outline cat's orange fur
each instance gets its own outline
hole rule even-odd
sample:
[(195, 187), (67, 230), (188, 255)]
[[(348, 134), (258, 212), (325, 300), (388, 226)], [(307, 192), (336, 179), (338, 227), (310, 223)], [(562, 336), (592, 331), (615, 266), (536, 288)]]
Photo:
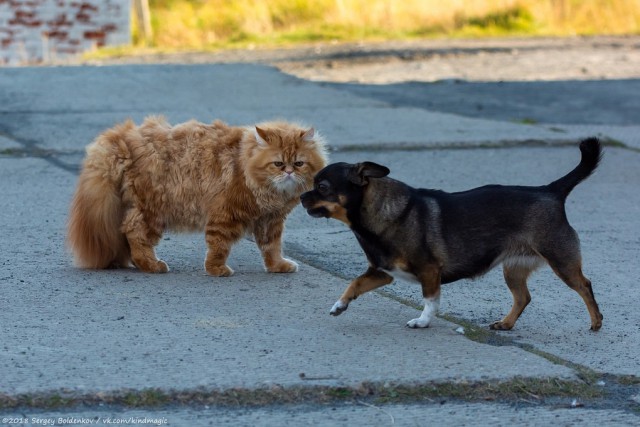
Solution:
[(231, 246), (246, 233), (252, 234), (262, 253), (265, 266), (268, 272), (292, 272), (298, 270), (295, 263), (282, 257), (281, 240), (285, 218), (298, 202), (301, 193), (311, 188), (313, 177), (326, 163), (324, 143), (314, 130), (285, 122), (269, 122), (250, 127), (232, 127), (220, 121), (208, 124), (191, 121), (171, 127), (162, 117), (149, 117), (138, 127), (130, 120), (105, 131), (89, 146), (70, 211), (67, 240), (79, 267), (97, 269), (127, 267), (132, 263), (142, 271), (160, 273), (168, 271), (167, 264), (156, 257), (154, 248), (158, 243), (164, 230), (191, 231), (204, 230), (208, 249), (205, 264), (206, 271), (213, 276), (228, 276), (234, 273), (226, 264)]

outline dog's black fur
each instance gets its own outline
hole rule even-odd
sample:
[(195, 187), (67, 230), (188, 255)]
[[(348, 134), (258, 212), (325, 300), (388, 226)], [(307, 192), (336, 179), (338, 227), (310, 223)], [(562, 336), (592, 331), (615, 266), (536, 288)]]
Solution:
[(363, 293), (391, 282), (393, 274), (408, 277), (421, 283), (425, 300), (425, 310), (420, 318), (408, 322), (411, 327), (426, 327), (437, 310), (441, 284), (481, 275), (502, 262), (505, 278), (514, 298), (513, 309), (504, 319), (491, 325), (492, 329), (510, 329), (531, 299), (525, 282), (531, 272), (546, 261), (563, 281), (582, 296), (589, 310), (592, 330), (601, 328), (602, 318), (588, 279), (583, 276), (578, 236), (567, 220), (564, 206), (566, 198), (574, 187), (589, 176), (598, 166), (602, 153), (600, 142), (593, 137), (580, 143), (582, 158), (577, 167), (563, 177), (547, 185), (537, 187), (489, 185), (462, 192), (450, 193), (438, 190), (417, 189), (387, 177), (390, 171), (386, 167), (369, 162), (355, 164), (337, 163), (325, 167), (314, 179), (314, 189), (301, 195), (302, 204), (311, 216), (336, 218), (349, 225), (367, 256), (370, 266), (366, 273), (354, 280), (331, 310), (331, 314), (337, 315), (346, 310), (349, 303)]

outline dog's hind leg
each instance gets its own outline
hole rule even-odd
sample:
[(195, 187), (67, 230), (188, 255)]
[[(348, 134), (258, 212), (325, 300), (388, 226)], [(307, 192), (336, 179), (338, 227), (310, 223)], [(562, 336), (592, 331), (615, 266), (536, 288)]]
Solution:
[(340, 298), (333, 306), (330, 312), (331, 315), (336, 316), (347, 310), (349, 303), (362, 294), (392, 282), (393, 281), (393, 277), (384, 272), (371, 267), (369, 267), (365, 273), (353, 280), (345, 290)]
[(600, 329), (602, 325), (603, 316), (601, 314), (592, 289), (591, 282), (583, 274), (579, 243), (577, 235), (573, 229), (569, 226), (562, 235), (563, 239), (562, 244), (547, 248), (540, 251), (541, 255), (545, 258), (556, 275), (581, 296), (585, 303), (589, 312), (591, 320), (591, 330), (596, 331)]
[(579, 258), (576, 260), (558, 262), (558, 260), (548, 259), (549, 264), (558, 277), (564, 281), (569, 287), (573, 289), (581, 296), (585, 303), (589, 312), (591, 320), (591, 330), (597, 331), (601, 328), (603, 317), (594, 296), (591, 283), (583, 274), (581, 267), (581, 261)]
[(531, 300), (531, 297), (527, 285), (527, 280), (534, 268), (522, 265), (510, 265), (506, 263), (503, 266), (503, 272), (505, 280), (513, 296), (513, 305), (510, 311), (501, 321), (497, 321), (490, 325), (490, 329), (497, 330), (511, 330), (519, 317)]

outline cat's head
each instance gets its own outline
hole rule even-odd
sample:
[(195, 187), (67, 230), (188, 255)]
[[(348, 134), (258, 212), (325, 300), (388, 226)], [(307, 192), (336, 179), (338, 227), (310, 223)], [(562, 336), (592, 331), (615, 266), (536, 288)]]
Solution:
[(244, 142), (249, 147), (245, 153), (245, 172), (248, 183), (261, 188), (269, 188), (295, 197), (312, 187), (315, 174), (327, 164), (324, 140), (312, 127), (305, 127), (285, 122), (266, 122), (247, 129)]

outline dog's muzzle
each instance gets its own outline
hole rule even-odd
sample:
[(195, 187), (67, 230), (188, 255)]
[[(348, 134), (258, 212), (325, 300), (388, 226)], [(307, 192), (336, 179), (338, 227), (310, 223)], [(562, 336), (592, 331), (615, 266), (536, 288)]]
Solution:
[(300, 197), (302, 205), (307, 211), (308, 215), (317, 218), (329, 217), (329, 212), (324, 206), (316, 207), (316, 202), (313, 190), (303, 193)]

